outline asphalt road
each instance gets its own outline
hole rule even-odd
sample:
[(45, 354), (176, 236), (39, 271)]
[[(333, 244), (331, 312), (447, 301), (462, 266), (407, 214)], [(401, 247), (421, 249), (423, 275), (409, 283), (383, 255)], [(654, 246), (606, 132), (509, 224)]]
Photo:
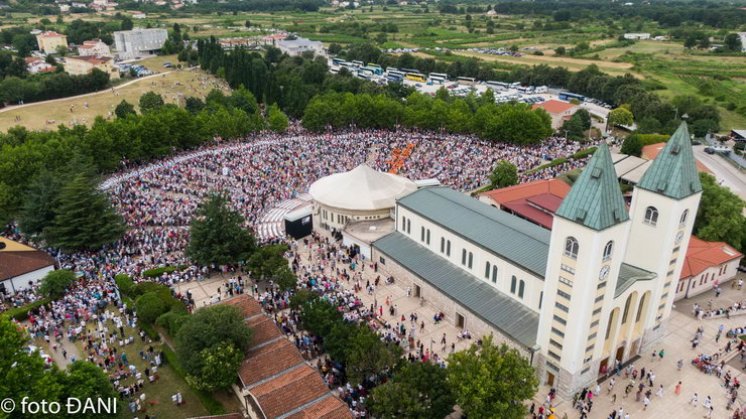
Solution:
[(722, 157), (716, 154), (711, 155), (704, 152), (705, 145), (693, 146), (695, 158), (711, 170), (713, 174), (721, 185), (729, 188), (743, 199), (746, 200), (746, 174), (740, 172), (731, 164)]

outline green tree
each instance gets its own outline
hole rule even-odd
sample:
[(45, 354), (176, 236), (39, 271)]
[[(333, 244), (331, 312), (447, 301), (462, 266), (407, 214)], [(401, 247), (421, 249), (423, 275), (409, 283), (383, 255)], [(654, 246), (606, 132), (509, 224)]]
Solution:
[(289, 123), (288, 118), (279, 108), (276, 104), (272, 104), (269, 108), (267, 112), (267, 122), (271, 130), (275, 132), (285, 132), (287, 129)]
[(70, 251), (87, 249), (95, 250), (120, 238), (125, 231), (125, 226), (120, 216), (115, 212), (107, 198), (102, 192), (98, 190), (92, 178), (83, 172), (75, 177), (63, 187), (60, 193), (58, 206), (53, 224), (44, 229), (43, 236), (49, 244), (64, 251)]
[(200, 376), (188, 375), (186, 380), (195, 387), (202, 390), (211, 391), (227, 389), (235, 382), (237, 372), (244, 358), (244, 352), (240, 350), (231, 342), (221, 342), (202, 350), (199, 355), (202, 366)]
[(233, 264), (247, 260), (255, 248), (255, 240), (251, 232), (244, 227), (245, 221), (239, 213), (229, 208), (227, 196), (218, 194), (213, 194), (200, 204), (190, 225), (190, 240), (186, 253), (191, 260), (204, 266)]
[[(0, 316), (0, 374), (3, 378), (0, 382), (0, 393), (3, 397), (14, 400), (18, 403), (24, 396), (28, 396), (30, 400), (41, 401), (41, 400), (52, 401), (60, 400), (65, 392), (60, 371), (54, 365), (50, 371), (45, 371), (44, 360), (35, 353), (28, 353), (27, 349), (30, 339), (24, 329), (13, 323), (6, 316)], [(23, 417), (17, 409), (18, 415), (8, 415), (8, 417)], [(111, 384), (107, 384), (111, 389)]]
[[(210, 359), (220, 349), (228, 349), (231, 344), (241, 355), (247, 351), (251, 342), (252, 331), (247, 325), (239, 309), (233, 306), (220, 304), (198, 309), (180, 327), (176, 336), (176, 353), (187, 374), (193, 377), (194, 382), (201, 382), (206, 384), (223, 382), (224, 378), (234, 382), (239, 365), (226, 362), (226, 358)], [(219, 364), (223, 366), (220, 373), (209, 369)], [(220, 380), (214, 375), (220, 374)]]
[(725, 36), (724, 41), (724, 45), (727, 50), (735, 52), (741, 52), (742, 48), (742, 44), (740, 36), (736, 33), (730, 33)]
[(455, 402), (454, 397), (446, 380), (446, 369), (431, 363), (407, 363), (398, 371), (394, 374), (393, 378), (384, 384), (374, 388), (368, 401), (373, 416), (380, 418), (409, 418), (418, 419), (441, 418), (448, 416), (453, 410)]
[[(81, 401), (90, 398), (94, 400), (99, 399), (115, 399), (118, 395), (104, 371), (95, 364), (90, 362), (80, 360), (70, 364), (65, 372), (63, 380), (65, 398), (75, 398)], [(85, 411), (74, 414), (76, 418), (90, 419), (107, 417), (106, 415), (88, 411)]]
[(128, 17), (124, 17), (121, 21), (120, 30), (124, 31), (133, 29), (133, 21)]
[(613, 127), (619, 125), (627, 126), (631, 126), (634, 122), (633, 114), (625, 107), (618, 107), (609, 112), (607, 119), (607, 127)]
[(192, 114), (196, 114), (201, 111), (205, 107), (205, 103), (199, 98), (191, 96), (186, 98), (185, 105), (186, 110)]
[(21, 230), (26, 234), (31, 235), (41, 234), (45, 228), (51, 225), (54, 221), (60, 191), (63, 186), (65, 177), (46, 169), (42, 169), (33, 181), (32, 181), (24, 198), (22, 211), (19, 217), (19, 222)]
[(69, 270), (62, 269), (48, 272), (42, 280), (39, 291), (43, 296), (56, 300), (64, 296), (66, 289), (75, 282), (76, 278), (74, 273)]
[(743, 215), (744, 201), (728, 189), (719, 185), (714, 177), (706, 173), (699, 173), (703, 191), (693, 231), (700, 239), (711, 241), (724, 241), (739, 250), (743, 250), (743, 244), (746, 240), (746, 220)]
[(146, 324), (154, 324), (157, 318), (168, 311), (169, 308), (166, 302), (162, 300), (159, 294), (155, 292), (148, 292), (138, 297), (135, 303), (135, 308), (139, 319)]
[(140, 112), (143, 114), (160, 108), (164, 105), (164, 101), (161, 95), (151, 91), (142, 95), (139, 100), (139, 104)]
[(518, 172), (516, 166), (506, 160), (502, 160), (497, 163), (490, 176), (491, 188), (492, 189), (504, 188), (518, 184)]
[(455, 395), (457, 403), (470, 418), (486, 418), (519, 419), (525, 417), (527, 409), (522, 402), (533, 397), (539, 385), (534, 370), (528, 361), (515, 349), (510, 348), (504, 344), (497, 346), (492, 342), (492, 336), (484, 338), (482, 347), (473, 344), (468, 350), (454, 353), (449, 357), (448, 382)]
[(390, 343), (383, 342), (377, 334), (370, 329), (367, 325), (364, 324), (357, 327), (356, 333), (351, 336), (346, 353), (346, 367), (347, 377), (354, 386), (361, 383), (367, 378), (373, 376), (378, 376), (391, 371), (401, 357), (402, 351), (401, 347)]
[(642, 149), (644, 145), (642, 141), (638, 135), (629, 135), (624, 141), (621, 148), (621, 153), (638, 157), (641, 156)]
[(134, 106), (125, 100), (123, 100), (115, 107), (115, 115), (119, 118), (124, 118), (130, 115), (134, 115), (136, 114)]
[(281, 291), (293, 290), (297, 284), (297, 277), (288, 266), (283, 266), (276, 271), (275, 270), (274, 277), (275, 282)]
[(288, 267), (288, 262), (283, 255), (289, 248), (284, 244), (263, 245), (255, 250), (247, 262), (247, 266), (251, 272), (252, 277), (262, 280), (271, 278), (283, 267)]

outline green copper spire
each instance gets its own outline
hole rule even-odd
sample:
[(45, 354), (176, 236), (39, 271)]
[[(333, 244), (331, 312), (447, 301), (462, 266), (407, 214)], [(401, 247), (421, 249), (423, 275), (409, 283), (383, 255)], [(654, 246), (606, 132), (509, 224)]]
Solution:
[(629, 217), (618, 182), (613, 163), (608, 146), (602, 142), (556, 212), (556, 215), (578, 223), (595, 230), (603, 230), (622, 222), (627, 221)]
[(702, 191), (702, 188), (697, 170), (686, 123), (682, 123), (644, 174), (637, 187), (657, 193), (678, 200)]

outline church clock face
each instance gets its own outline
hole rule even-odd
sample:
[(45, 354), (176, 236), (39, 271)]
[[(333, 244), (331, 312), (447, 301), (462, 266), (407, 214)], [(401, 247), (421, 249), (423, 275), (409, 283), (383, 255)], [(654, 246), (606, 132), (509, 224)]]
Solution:
[(684, 234), (681, 230), (680, 232), (678, 232), (676, 236), (675, 241), (677, 244), (681, 242), (683, 238)]
[(604, 265), (601, 269), (599, 275), (599, 277), (600, 281), (604, 281), (607, 279), (610, 269), (611, 268), (607, 265)]

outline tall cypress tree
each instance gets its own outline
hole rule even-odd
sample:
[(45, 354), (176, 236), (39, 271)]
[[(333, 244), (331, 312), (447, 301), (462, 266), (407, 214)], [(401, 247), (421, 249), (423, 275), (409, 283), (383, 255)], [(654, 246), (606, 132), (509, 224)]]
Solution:
[(190, 226), (190, 240), (187, 250), (187, 256), (193, 261), (202, 265), (220, 265), (233, 264), (247, 260), (256, 247), (255, 239), (250, 231), (243, 227), (244, 219), (240, 214), (228, 207), (228, 200), (225, 195), (213, 194), (200, 204)]
[(94, 250), (119, 239), (124, 233), (126, 229), (122, 219), (113, 209), (107, 197), (97, 189), (93, 177), (81, 172), (63, 187), (60, 193), (54, 222), (43, 231), (47, 243), (64, 251), (85, 250)]

